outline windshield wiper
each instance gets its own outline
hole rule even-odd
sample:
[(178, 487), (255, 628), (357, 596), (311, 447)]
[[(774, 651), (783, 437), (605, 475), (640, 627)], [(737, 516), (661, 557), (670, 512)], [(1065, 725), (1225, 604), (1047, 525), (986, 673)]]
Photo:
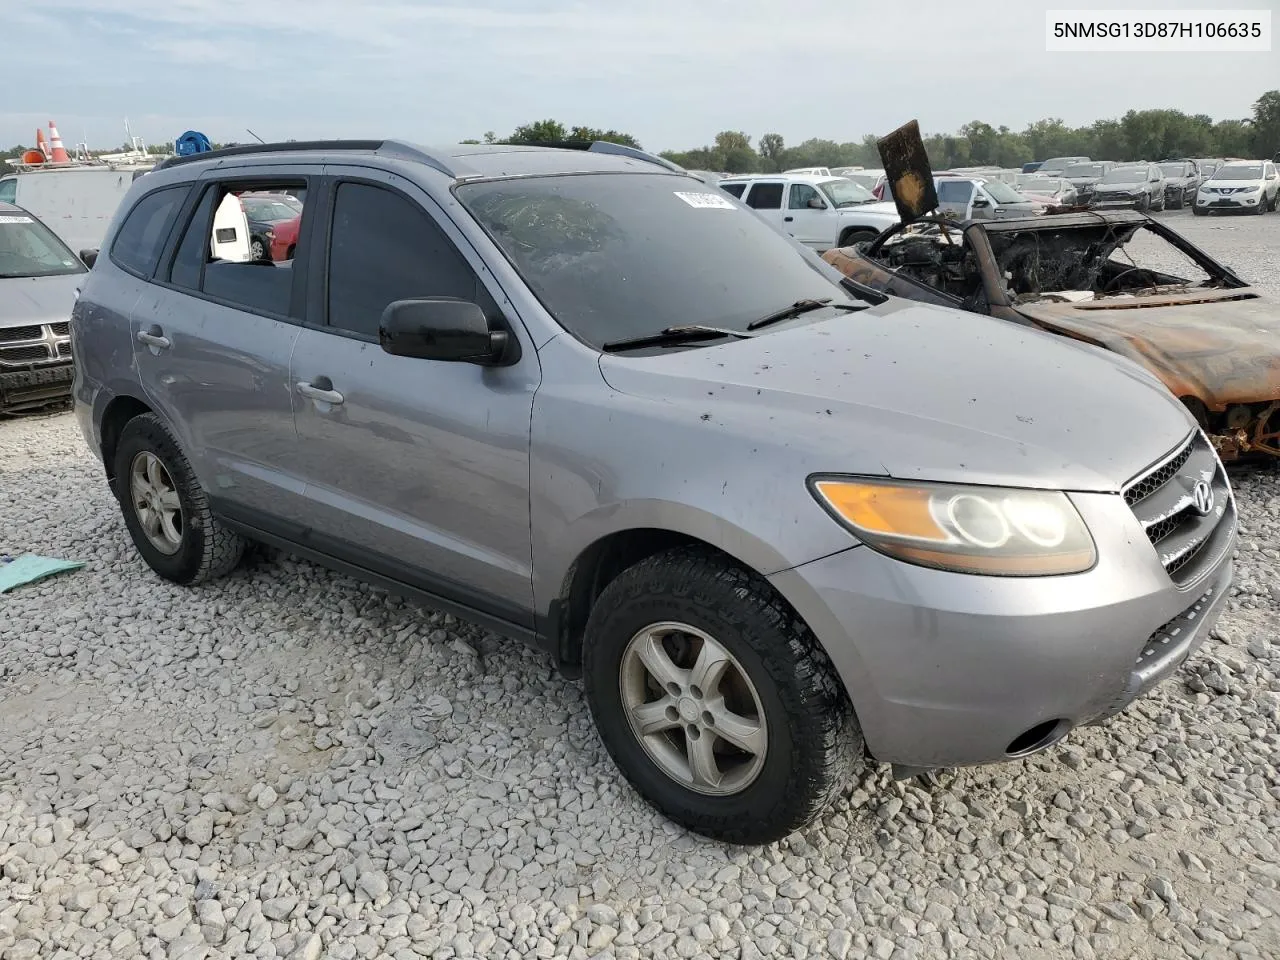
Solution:
[(737, 339), (750, 338), (753, 334), (740, 330), (702, 325), (684, 325), (665, 328), (657, 333), (605, 343), (601, 349), (605, 352), (613, 352), (657, 346), (675, 345), (728, 337)]
[(747, 325), (747, 331), (753, 331), (777, 322), (793, 318), (814, 310), (825, 308), (839, 309), (853, 311), (865, 309), (867, 305), (859, 304), (833, 303), (832, 298), (806, 299), (799, 300), (787, 307), (761, 317)]

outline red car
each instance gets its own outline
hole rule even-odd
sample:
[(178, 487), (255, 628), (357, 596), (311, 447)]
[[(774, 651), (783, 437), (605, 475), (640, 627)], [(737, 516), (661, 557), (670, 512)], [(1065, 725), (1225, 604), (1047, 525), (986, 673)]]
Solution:
[(270, 257), (273, 262), (279, 262), (292, 259), (294, 255), (294, 249), (298, 238), (301, 215), (288, 220), (273, 224), (273, 237), (270, 242)]

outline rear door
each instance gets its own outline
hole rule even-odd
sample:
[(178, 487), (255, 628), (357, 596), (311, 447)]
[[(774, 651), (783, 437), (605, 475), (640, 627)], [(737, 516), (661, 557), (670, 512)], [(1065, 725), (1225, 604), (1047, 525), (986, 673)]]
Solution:
[[(531, 625), (533, 605), (529, 500), (529, 441), (533, 399), (540, 377), (538, 358), (519, 321), (497, 305), (505, 299), (473, 249), (424, 190), (393, 174), (362, 168), (331, 168), (326, 200), (328, 246), (313, 253), (312, 313), (325, 324), (305, 328), (294, 352), (291, 376), (300, 449), (305, 464), (310, 544), (330, 555), (505, 621)], [(491, 367), (390, 355), (381, 349), (378, 336), (382, 312), (393, 300), (449, 296), (479, 303), (491, 322), (505, 325), (522, 343), (522, 358), (513, 366)]]
[(780, 232), (784, 232), (783, 211), (783, 201), (786, 184), (780, 180), (760, 180), (752, 183), (743, 199), (747, 206), (752, 208), (760, 217)]
[[(784, 231), (801, 242), (818, 250), (825, 250), (835, 245), (837, 221), (832, 206), (816, 187), (808, 183), (792, 182), (788, 188), (786, 206), (783, 217)], [(810, 206), (815, 202), (821, 206), (816, 207)]]
[(251, 187), (284, 191), (302, 188), (320, 172), (265, 177), (255, 172), (205, 177), (187, 203), (168, 258), (135, 306), (132, 329), (137, 367), (149, 400), (171, 425), (217, 509), (256, 526), (265, 518), (298, 518), (303, 515), (302, 482), (295, 474), (296, 440), (287, 365), (305, 313), (305, 271), (301, 262), (255, 263), (247, 259), (243, 219), (214, 215), (237, 206), (233, 193)]

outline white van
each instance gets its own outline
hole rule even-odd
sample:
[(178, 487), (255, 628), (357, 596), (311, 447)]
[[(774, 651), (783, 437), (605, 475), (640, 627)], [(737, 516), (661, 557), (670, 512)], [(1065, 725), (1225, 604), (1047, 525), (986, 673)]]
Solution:
[(87, 164), (51, 167), (34, 166), (23, 168), (0, 179), (0, 202), (13, 203), (36, 216), (76, 253), (99, 247), (120, 202), (134, 181), (154, 167), (153, 163)]

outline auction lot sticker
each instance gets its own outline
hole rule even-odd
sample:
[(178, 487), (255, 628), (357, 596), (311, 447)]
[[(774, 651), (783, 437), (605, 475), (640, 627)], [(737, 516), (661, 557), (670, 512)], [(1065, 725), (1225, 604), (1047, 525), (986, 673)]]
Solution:
[(1196, 9), (1050, 10), (1046, 12), (1046, 52), (1270, 52), (1272, 48), (1272, 11), (1268, 9)]
[(735, 209), (734, 205), (726, 198), (709, 193), (693, 192), (681, 192), (677, 191), (674, 195), (689, 205), (696, 208), (711, 209)]

